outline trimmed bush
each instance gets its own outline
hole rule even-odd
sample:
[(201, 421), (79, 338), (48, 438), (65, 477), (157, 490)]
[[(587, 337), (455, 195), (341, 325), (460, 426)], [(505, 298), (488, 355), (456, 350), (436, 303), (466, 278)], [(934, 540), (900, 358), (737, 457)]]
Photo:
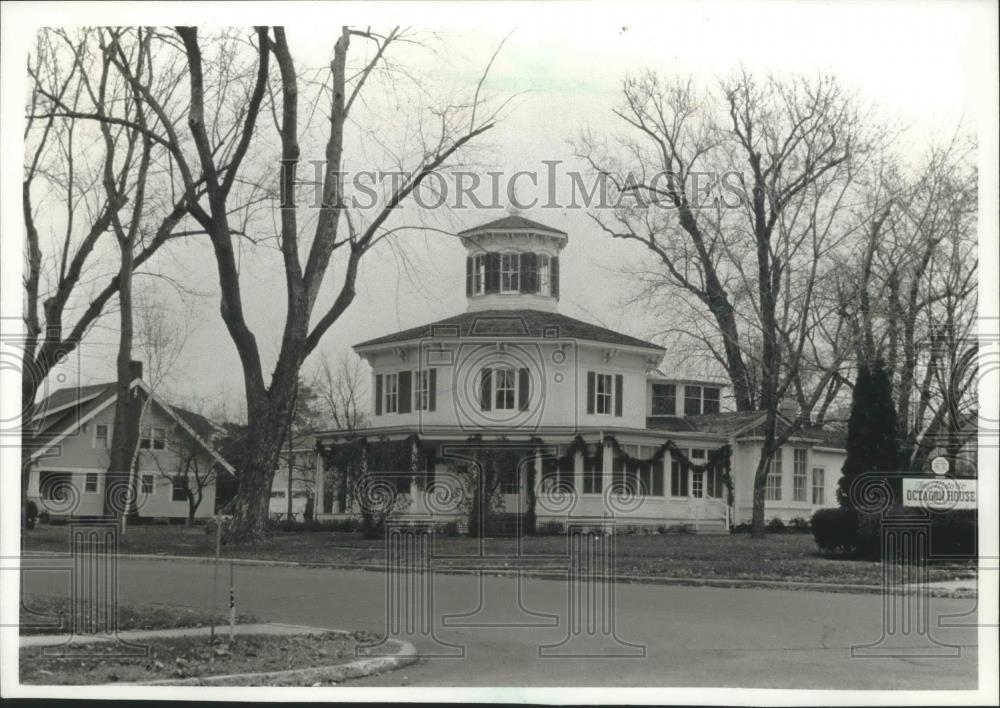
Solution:
[(777, 533), (786, 532), (786, 527), (783, 521), (778, 517), (774, 517), (768, 522), (766, 527), (768, 532)]
[[(861, 513), (850, 507), (820, 509), (813, 515), (811, 523), (814, 540), (822, 552), (842, 554), (862, 559), (877, 561), (882, 559), (882, 532), (883, 514)], [(930, 514), (930, 556), (927, 561), (975, 559), (977, 544), (977, 515), (975, 510), (956, 510), (948, 512)], [(885, 514), (895, 519), (912, 517), (916, 523), (928, 519), (922, 510), (912, 508), (895, 507)]]
[(813, 515), (811, 521), (811, 527), (815, 542), (820, 550), (827, 553), (853, 554), (857, 548), (858, 530), (858, 513), (852, 508), (846, 507), (818, 509)]
[(460, 535), (459, 527), (457, 521), (450, 521), (443, 524), (442, 529), (443, 534), (449, 537), (456, 537)]

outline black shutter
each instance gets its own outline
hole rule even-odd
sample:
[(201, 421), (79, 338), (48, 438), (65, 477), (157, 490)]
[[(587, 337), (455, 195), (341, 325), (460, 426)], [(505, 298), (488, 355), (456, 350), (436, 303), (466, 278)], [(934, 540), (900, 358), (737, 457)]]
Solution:
[(527, 411), (528, 407), (530, 391), (530, 385), (529, 370), (526, 368), (520, 368), (518, 373), (519, 401), (519, 409), (522, 411)]
[(473, 257), (467, 257), (466, 262), (466, 293), (468, 297), (473, 295)]
[(484, 293), (498, 293), (500, 290), (500, 263), (501, 257), (499, 253), (492, 252), (485, 254), (485, 284)]
[(398, 377), (398, 407), (397, 409), (399, 413), (408, 413), (411, 411), (412, 389), (412, 371), (400, 371)]
[(559, 299), (559, 261), (558, 257), (552, 257), (550, 260), (550, 271), (551, 293), (552, 297)]
[(617, 374), (619, 375), (615, 375), (615, 391), (614, 416), (621, 417), (623, 413), (623, 375)]
[(428, 411), (435, 411), (436, 407), (436, 368), (429, 368), (428, 399)]
[(377, 374), (375, 378), (375, 415), (381, 415), (382, 411), (382, 385), (383, 383), (381, 374)]
[(520, 292), (525, 293), (538, 293), (538, 280), (537, 255), (534, 253), (520, 253)]
[(596, 377), (595, 372), (587, 372), (587, 413), (592, 415), (595, 411), (595, 381)]
[(492, 394), (492, 370), (488, 367), (481, 369), (480, 390), (480, 398), (481, 410), (486, 411), (491, 410)]

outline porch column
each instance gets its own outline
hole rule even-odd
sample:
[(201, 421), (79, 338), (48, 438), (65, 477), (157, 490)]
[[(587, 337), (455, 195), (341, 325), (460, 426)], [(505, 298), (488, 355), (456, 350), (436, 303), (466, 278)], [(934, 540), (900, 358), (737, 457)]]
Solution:
[(322, 457), (318, 451), (314, 451), (314, 500), (314, 517), (321, 513), (327, 513), (324, 497), (325, 497), (325, 472)]

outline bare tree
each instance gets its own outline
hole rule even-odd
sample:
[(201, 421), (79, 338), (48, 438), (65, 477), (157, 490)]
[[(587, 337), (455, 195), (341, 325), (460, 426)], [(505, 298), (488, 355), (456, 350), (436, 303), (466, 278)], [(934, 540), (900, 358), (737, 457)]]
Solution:
[[(219, 465), (215, 460), (208, 457), (200, 441), (193, 437), (180, 426), (174, 426), (171, 438), (171, 450), (172, 458), (170, 463), (166, 466), (154, 450), (145, 450), (140, 452), (140, 457), (147, 457), (153, 461), (160, 477), (169, 481), (173, 488), (181, 490), (188, 505), (187, 524), (192, 523), (203, 500), (206, 489), (216, 485), (219, 474)], [(211, 437), (207, 442), (212, 443)]]
[(958, 133), (947, 145), (932, 147), (924, 161), (911, 170), (894, 163), (880, 169), (862, 205), (859, 218), (869, 225), (849, 262), (853, 267), (841, 269), (837, 280), (842, 314), (850, 324), (858, 366), (883, 360), (892, 375), (900, 445), (905, 469), (921, 469), (933, 447), (944, 447), (952, 455), (975, 436), (977, 411), (975, 385), (978, 344), (975, 338), (977, 281), (976, 219), (978, 206), (975, 143)]
[[(855, 101), (830, 78), (781, 80), (770, 76), (760, 82), (745, 71), (721, 83), (717, 93), (702, 93), (690, 82), (672, 81), (649, 72), (623, 82), (623, 104), (616, 112), (630, 131), (616, 149), (586, 134), (577, 151), (611, 185), (616, 208), (593, 217), (611, 237), (639, 242), (653, 255), (661, 273), (652, 292), (687, 302), (708, 326), (694, 330), (732, 382), (737, 410), (760, 410), (766, 413), (763, 445), (754, 480), (753, 534), (764, 534), (765, 483), (773, 454), (798, 428), (837, 397), (846, 355), (843, 326), (829, 317), (839, 305), (822, 287), (823, 276), (832, 267), (839, 247), (858, 228), (841, 220), (862, 163), (875, 153), (879, 132), (869, 131)], [(779, 409), (786, 398), (798, 402), (798, 414), (779, 430)]]
[[(22, 365), (22, 446), (29, 461), (36, 398), (42, 384), (54, 366), (71, 354), (114, 296), (125, 290), (124, 301), (129, 302), (131, 273), (148, 261), (167, 241), (179, 235), (174, 230), (185, 214), (184, 198), (173, 198), (166, 157), (147, 140), (141, 129), (143, 110), (128, 98), (128, 87), (115, 77), (112, 55), (134, 64), (150, 84), (169, 94), (172, 78), (152, 75), (148, 39), (141, 31), (97, 30), (42, 30), (28, 64), (30, 83), (25, 138), (27, 151), (22, 189), (22, 204), (26, 235), (24, 318), (26, 334)], [(120, 253), (120, 268), (113, 276), (91, 273), (93, 254), (102, 250), (108, 231), (115, 237)], [(90, 293), (81, 292), (80, 284), (97, 279), (106, 283)], [(54, 216), (38, 219), (42, 205), (55, 204)], [(121, 431), (116, 421), (116, 439), (124, 445), (129, 435)], [(27, 464), (22, 470), (22, 498), (27, 492)], [(155, 179), (158, 190), (147, 189)], [(78, 312), (82, 297), (87, 304)]]
[(362, 360), (344, 353), (334, 361), (324, 354), (320, 357), (315, 368), (311, 387), (318, 397), (323, 413), (332, 423), (335, 429), (349, 431), (365, 427), (368, 423), (366, 408), (363, 404), (366, 388)]
[[(238, 352), (243, 371), (247, 406), (249, 450), (235, 501), (232, 538), (252, 541), (264, 533), (271, 483), (293, 405), (294, 391), (303, 361), (353, 301), (360, 260), (380, 241), (399, 230), (386, 224), (390, 216), (428, 176), (441, 168), (455, 152), (494, 126), (497, 111), (486, 112), (480, 94), (486, 74), (480, 79), (470, 100), (449, 103), (430, 111), (437, 128), (430, 138), (426, 122), (420, 124), (421, 145), (409, 168), (394, 181), (387, 197), (366, 224), (359, 216), (352, 218), (345, 195), (344, 173), (345, 131), (366, 85), (377, 70), (386, 70), (386, 50), (406, 41), (406, 34), (397, 28), (385, 35), (343, 27), (336, 41), (327, 77), (318, 81), (317, 99), (327, 97), (327, 135), (318, 205), (304, 205), (296, 191), (296, 171), (302, 160), (300, 142), (309, 120), (300, 116), (300, 76), (283, 28), (257, 27), (249, 41), (229, 32), (203, 44), (196, 27), (176, 28), (187, 69), (189, 100), (184, 112), (171, 111), (162, 93), (119, 52), (112, 61), (128, 83), (134, 99), (156, 120), (152, 128), (128, 124), (169, 151), (172, 163), (183, 184), (184, 204), (188, 214), (211, 239), (218, 271), (222, 318)], [(261, 192), (269, 177), (243, 178), (244, 162), (254, 142), (262, 143), (260, 118), (270, 107), (278, 132), (280, 152), (276, 170), (263, 173), (277, 178), (280, 215), (277, 238), (286, 278), (286, 314), (283, 335), (270, 381), (265, 381), (261, 352), (244, 310), (235, 239), (245, 235), (234, 219), (239, 209), (233, 188), (251, 183)], [(331, 305), (315, 313), (319, 292), (338, 249), (346, 256), (339, 271), (340, 286)], [(352, 39), (366, 41), (374, 50), (355, 71), (347, 63)], [(161, 52), (168, 53), (177, 46), (172, 38), (162, 37)], [(316, 215), (308, 243), (304, 217)], [(251, 56), (249, 72), (240, 72), (245, 55)], [(97, 113), (88, 116), (100, 122), (116, 122)]]

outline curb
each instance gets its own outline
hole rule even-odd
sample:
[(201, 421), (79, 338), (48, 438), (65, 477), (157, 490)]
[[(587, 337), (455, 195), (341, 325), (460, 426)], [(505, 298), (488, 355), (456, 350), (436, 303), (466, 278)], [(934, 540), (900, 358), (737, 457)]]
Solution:
[(359, 659), (343, 664), (268, 672), (235, 674), (174, 679), (169, 679), (114, 685), (152, 686), (281, 686), (288, 682), (297, 685), (321, 682), (337, 682), (391, 671), (416, 663), (420, 658), (412, 644), (398, 640), (390, 640), (399, 647), (399, 651), (393, 655)]
[[(886, 589), (880, 585), (784, 580), (696, 577), (614, 575), (603, 578), (617, 583), (748, 589), (777, 589), (860, 594), (886, 594)], [(287, 567), (386, 572), (387, 566), (383, 564), (357, 563), (315, 563), (266, 559), (220, 558), (218, 562), (236, 565), (267, 567)], [(451, 568), (437, 568), (434, 572), (446, 575), (483, 575), (504, 576), (517, 575), (528, 578), (559, 580), (568, 577), (565, 572), (496, 567), (480, 569), (455, 567)], [(195, 563), (215, 563), (215, 557), (154, 554), (119, 554), (120, 559), (147, 561), (175, 561)], [(927, 589), (931, 597), (964, 599), (978, 597), (978, 588), (945, 588), (932, 585)], [(915, 586), (904, 588), (893, 588), (890, 593), (900, 595), (914, 594), (919, 589)], [(52, 551), (28, 551), (24, 556), (59, 556), (64, 554)]]

